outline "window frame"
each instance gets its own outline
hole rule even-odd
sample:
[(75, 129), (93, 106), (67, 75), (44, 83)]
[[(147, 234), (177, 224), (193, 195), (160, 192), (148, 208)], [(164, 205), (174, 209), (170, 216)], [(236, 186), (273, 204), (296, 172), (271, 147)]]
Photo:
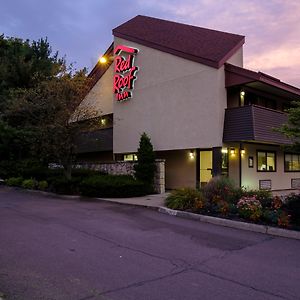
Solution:
[(295, 173), (300, 172), (300, 168), (299, 170), (287, 170), (286, 167), (286, 162), (285, 164), (286, 160), (286, 155), (296, 155), (300, 157), (300, 153), (284, 152), (284, 172), (287, 173)]
[[(256, 150), (256, 162), (257, 172), (266, 173), (273, 172), (277, 172), (277, 155), (276, 151), (270, 150)], [(258, 165), (259, 162), (258, 157), (258, 153), (261, 152), (265, 153), (266, 160), (267, 162), (267, 153), (270, 153), (274, 154), (274, 170), (259, 170)]]

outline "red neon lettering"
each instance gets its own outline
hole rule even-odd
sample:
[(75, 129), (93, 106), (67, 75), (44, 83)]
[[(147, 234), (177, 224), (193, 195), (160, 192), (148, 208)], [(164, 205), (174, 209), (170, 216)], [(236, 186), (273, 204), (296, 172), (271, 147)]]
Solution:
[(131, 98), (131, 92), (127, 91), (126, 91), (122, 93), (117, 93), (116, 96), (117, 101), (123, 101), (127, 99)]
[[(132, 90), (134, 86), (134, 82), (136, 79), (136, 73), (139, 68), (133, 65), (134, 61), (134, 56), (138, 51), (138, 49), (133, 48), (121, 45), (120, 45), (115, 48), (114, 52), (117, 56), (115, 58), (115, 64), (114, 69), (115, 73), (113, 81), (113, 89), (116, 96), (116, 101), (123, 101), (132, 97), (132, 92), (129, 90)], [(124, 56), (119, 55), (122, 51), (128, 53)]]
[(115, 59), (115, 72), (121, 73), (119, 72), (125, 72), (129, 70), (129, 69), (133, 67), (133, 56), (131, 55), (129, 55), (127, 59), (121, 56), (117, 56)]
[(122, 91), (126, 88), (130, 90), (133, 88), (133, 85), (136, 78), (135, 74), (138, 69), (137, 67), (132, 67), (126, 76), (123, 76), (119, 74), (115, 74), (114, 77), (113, 85), (114, 93), (118, 93)]

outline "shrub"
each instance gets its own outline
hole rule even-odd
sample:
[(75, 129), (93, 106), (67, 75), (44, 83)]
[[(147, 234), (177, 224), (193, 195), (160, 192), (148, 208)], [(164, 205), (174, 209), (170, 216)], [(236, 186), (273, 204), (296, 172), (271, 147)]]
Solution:
[(36, 186), (36, 181), (33, 179), (27, 179), (22, 182), (22, 187), (26, 189), (34, 189)]
[(254, 197), (243, 197), (238, 201), (237, 205), (238, 211), (240, 216), (246, 219), (249, 219), (253, 221), (257, 221), (262, 215), (262, 206), (259, 200)]
[(277, 223), (279, 226), (284, 227), (288, 227), (290, 224), (290, 218), (291, 216), (285, 211), (279, 210), (278, 214)]
[(135, 177), (139, 180), (148, 184), (152, 185), (154, 181), (155, 172), (156, 170), (155, 160), (155, 156), (151, 142), (150, 138), (148, 137), (146, 133), (143, 133), (140, 139), (139, 146), (137, 154), (138, 160), (134, 167), (135, 173)]
[(261, 204), (263, 208), (271, 208), (272, 206), (272, 201), (273, 199), (271, 191), (267, 190), (250, 190), (248, 191), (244, 190), (243, 192), (243, 196), (247, 198), (251, 198), (253, 197), (260, 201)]
[(9, 186), (21, 186), (23, 181), (23, 178), (21, 177), (12, 177), (8, 179), (4, 182)]
[(48, 184), (47, 181), (43, 180), (44, 181), (39, 181), (38, 184), (38, 189), (44, 191), (48, 188)]
[(180, 210), (200, 210), (204, 208), (205, 204), (204, 198), (201, 192), (195, 189), (189, 188), (183, 188), (171, 192), (171, 193), (166, 199), (165, 203), (168, 208)]
[(81, 180), (81, 178), (77, 178), (75, 177), (70, 180), (69, 180), (65, 177), (61, 175), (59, 176), (53, 177), (49, 177), (47, 181), (49, 182), (49, 189), (53, 192), (57, 193), (58, 194), (67, 194), (71, 195), (80, 193), (79, 192), (79, 187)]
[(300, 194), (292, 194), (287, 197), (283, 206), (283, 208), (291, 217), (291, 223), (293, 223), (299, 225), (300, 225)]
[(273, 209), (267, 208), (263, 210), (262, 219), (268, 223), (275, 224), (279, 223), (278, 222), (278, 211)]
[(203, 193), (206, 199), (210, 202), (217, 202), (222, 199), (223, 200), (230, 203), (236, 203), (239, 198), (241, 198), (242, 194), (242, 193), (241, 189), (235, 188), (234, 183), (230, 178), (222, 176), (217, 176), (215, 177), (214, 177), (205, 185), (203, 189)]
[(80, 193), (85, 196), (94, 197), (117, 197), (115, 198), (124, 197), (131, 197), (142, 196), (153, 192), (152, 187), (142, 182), (135, 179), (131, 176), (125, 175), (96, 175), (87, 178), (82, 181), (80, 185)]
[(14, 177), (15, 178), (19, 177), (20, 175), (17, 170), (16, 164), (15, 161), (3, 160), (5, 161), (0, 161), (0, 178), (6, 179)]

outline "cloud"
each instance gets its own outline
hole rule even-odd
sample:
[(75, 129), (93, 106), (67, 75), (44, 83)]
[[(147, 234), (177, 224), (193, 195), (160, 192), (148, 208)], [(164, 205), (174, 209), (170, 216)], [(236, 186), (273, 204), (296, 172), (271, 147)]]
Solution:
[(300, 45), (299, 39), (300, 33), (300, 28), (299, 24), (300, 16), (300, 2), (296, 0), (271, 0), (267, 1), (253, 0), (221, 0), (217, 1), (209, 0), (185, 0), (187, 1), (171, 0), (164, 1), (158, 0), (141, 0), (137, 1), (139, 5), (155, 6), (162, 14), (167, 16), (171, 19), (177, 21), (195, 25), (239, 34), (246, 36), (246, 42), (244, 47), (245, 53), (244, 57), (245, 67), (257, 70), (262, 70), (270, 73), (275, 72), (274, 76), (278, 76), (283, 80), (300, 86)]
[(300, 2), (296, 0), (270, 0), (266, 1), (256, 0), (121, 0), (87, 0), (83, 1), (63, 0), (42, 1), (38, 0), (11, 0), (5, 2), (0, 11), (0, 31), (7, 35), (33, 39), (47, 36), (54, 50), (58, 50), (62, 55), (66, 54), (69, 61), (78, 61), (78, 67), (87, 66), (91, 69), (95, 63), (99, 55), (104, 52), (112, 40), (111, 30), (115, 27), (138, 14), (142, 14), (189, 24), (245, 35), (246, 41), (244, 48), (244, 57), (245, 67), (263, 71), (279, 77), (283, 80), (300, 86), (300, 44), (299, 40), (300, 32)]

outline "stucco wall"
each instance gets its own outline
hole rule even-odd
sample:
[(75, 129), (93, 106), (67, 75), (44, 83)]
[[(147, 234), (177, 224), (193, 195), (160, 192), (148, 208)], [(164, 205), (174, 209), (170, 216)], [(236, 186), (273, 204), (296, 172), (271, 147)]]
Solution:
[(136, 56), (135, 65), (139, 67), (132, 98), (125, 102), (113, 101), (114, 117), (114, 153), (136, 152), (141, 133), (145, 131), (151, 138), (155, 151), (176, 149), (203, 148), (209, 148), (222, 145), (224, 110), (227, 104), (226, 96), (224, 66), (219, 70), (153, 49), (131, 42), (115, 38), (115, 45), (122, 44), (138, 48), (139, 52)]
[(189, 150), (179, 150), (177, 151), (162, 151), (156, 153), (156, 157), (165, 160), (165, 167), (166, 189), (173, 189), (185, 187), (196, 187), (196, 164), (195, 160), (190, 159), (189, 154)]
[[(259, 189), (259, 180), (272, 180), (272, 190), (276, 190), (291, 189), (291, 179), (300, 178), (300, 172), (284, 172), (284, 152), (282, 148), (278, 146), (263, 145), (251, 144), (244, 144), (243, 146), (246, 152), (242, 159), (242, 186), (248, 189)], [(257, 172), (257, 150), (267, 150), (276, 152), (276, 172)], [(233, 157), (229, 155), (229, 173), (231, 178), (235, 180), (237, 184), (239, 180), (239, 164), (238, 162), (239, 158), (238, 153)], [(253, 168), (249, 168), (248, 163), (248, 156), (252, 156), (254, 160), (253, 163)], [(235, 146), (236, 152), (238, 149), (238, 144), (231, 144), (231, 147)]]
[(243, 47), (241, 47), (238, 51), (227, 60), (227, 64), (228, 63), (241, 67), (243, 67)]
[(82, 120), (109, 114), (113, 113), (113, 96), (112, 92), (113, 86), (113, 63), (108, 69), (89, 92), (80, 104), (73, 115), (71, 120), (74, 121)]

